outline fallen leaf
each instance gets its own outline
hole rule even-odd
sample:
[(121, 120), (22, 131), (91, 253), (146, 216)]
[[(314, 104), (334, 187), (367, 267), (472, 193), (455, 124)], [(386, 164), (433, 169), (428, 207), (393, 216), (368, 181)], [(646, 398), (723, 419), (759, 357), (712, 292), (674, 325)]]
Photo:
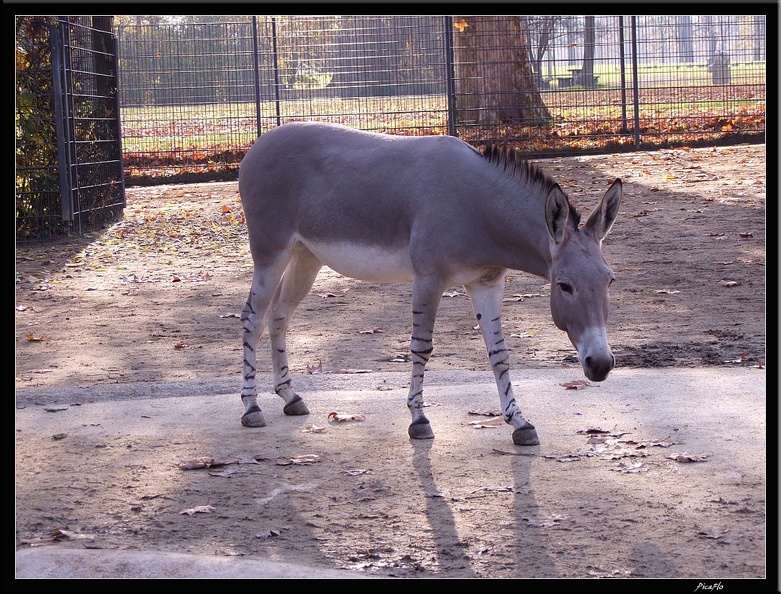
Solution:
[(723, 537), (725, 533), (721, 533), (721, 534), (714, 532), (698, 531), (697, 535), (703, 538), (712, 539), (718, 539)]
[(193, 508), (182, 510), (179, 513), (181, 514), (192, 515), (196, 513), (211, 513), (216, 509), (210, 505), (204, 505), (202, 506), (197, 506)]
[(501, 417), (494, 417), (486, 420), (472, 421), (467, 424), (475, 429), (492, 428), (505, 425), (505, 420)]
[(584, 430), (578, 430), (577, 433), (580, 434), (609, 434), (610, 432), (609, 430), (605, 430), (601, 428), (597, 427), (590, 427)]
[(532, 337), (538, 333), (539, 333), (539, 329), (531, 329), (529, 330), (521, 333), (513, 334), (509, 335), (512, 337), (519, 338), (528, 338)]
[(31, 333), (26, 335), (26, 337), (29, 341), (38, 342), (42, 341), (47, 340), (48, 337), (46, 336), (35, 337), (34, 334)]
[(728, 287), (732, 287), (739, 286), (743, 284), (741, 281), (726, 280), (722, 280), (718, 282), (721, 286)]
[(536, 457), (538, 454), (534, 453), (520, 452), (512, 452), (498, 449), (494, 448), (492, 451), (497, 454), (502, 455), (525, 456), (532, 456)]
[(318, 374), (323, 373), (323, 368), (322, 363), (320, 360), (317, 367), (311, 366), (308, 363), (306, 366), (306, 370), (307, 374)]
[(343, 297), (346, 295), (346, 291), (344, 292), (332, 292), (320, 293), (317, 295), (323, 298)]
[(374, 334), (383, 333), (384, 331), (380, 328), (374, 328), (370, 329), (364, 330), (359, 331), (359, 334)]
[(271, 529), (261, 533), (256, 534), (256, 538), (261, 540), (265, 540), (272, 537), (280, 536), (280, 531), (275, 529)]
[(635, 445), (636, 449), (642, 449), (650, 447), (655, 447), (668, 448), (675, 444), (675, 442), (663, 440), (664, 441), (653, 441), (635, 442), (631, 440), (624, 442), (630, 445)]
[(753, 233), (751, 232), (745, 232), (737, 234), (742, 238), (751, 238), (753, 237)]
[(708, 456), (707, 454), (692, 455), (685, 453), (675, 453), (666, 457), (668, 458), (681, 463), (704, 462)]
[(301, 430), (304, 433), (323, 433), (327, 431), (326, 427), (322, 427), (314, 425), (310, 425)]
[(306, 454), (288, 458), (280, 458), (276, 460), (276, 464), (284, 466), (291, 465), (308, 465), (320, 462), (323, 458), (316, 454)]
[(501, 411), (497, 410), (488, 410), (484, 409), (482, 410), (471, 410), (466, 414), (474, 415), (478, 415), (492, 417), (497, 417), (502, 415)]
[(230, 464), (239, 464), (239, 459), (216, 459), (209, 457), (200, 457), (195, 459), (180, 462), (179, 467), (184, 470), (218, 467)]
[(364, 421), (366, 416), (359, 414), (350, 414), (344, 413), (330, 412), (327, 417), (329, 421), (343, 422), (360, 421)]
[(662, 294), (676, 294), (681, 292), (678, 290), (661, 289), (659, 290), (655, 290), (655, 293)]
[(633, 473), (646, 472), (647, 469), (642, 462), (634, 463), (622, 462), (617, 467), (609, 469), (612, 471), (615, 471), (627, 473)]
[(61, 542), (65, 540), (82, 539), (89, 539), (94, 538), (94, 535), (88, 534), (77, 533), (69, 531), (57, 529), (52, 529), (48, 538), (39, 538), (27, 540), (21, 540), (21, 544), (27, 544), (32, 547), (38, 546), (42, 546)]
[(592, 385), (585, 380), (579, 379), (581, 380), (576, 380), (569, 382), (564, 383), (559, 385), (564, 387), (568, 390), (577, 390), (586, 388)]

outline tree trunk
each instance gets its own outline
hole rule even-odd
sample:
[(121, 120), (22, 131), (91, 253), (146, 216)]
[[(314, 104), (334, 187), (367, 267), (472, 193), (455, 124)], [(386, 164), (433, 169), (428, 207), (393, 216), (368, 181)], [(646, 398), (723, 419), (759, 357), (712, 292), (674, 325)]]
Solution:
[[(581, 75), (582, 79), (581, 84), (586, 88), (595, 88), (594, 69), (595, 47), (595, 16), (585, 16), (584, 39), (584, 55)], [(574, 84), (578, 84), (577, 80)]]
[(692, 40), (692, 21), (690, 15), (678, 15), (676, 18), (676, 32), (678, 48), (678, 60), (684, 62), (695, 62)]
[(454, 48), (456, 72), (456, 105), (458, 122), (491, 125), (502, 123), (512, 123), (524, 125), (541, 125), (551, 121), (551, 116), (536, 85), (528, 53), (525, 32), (519, 16), (474, 16), (454, 18)]

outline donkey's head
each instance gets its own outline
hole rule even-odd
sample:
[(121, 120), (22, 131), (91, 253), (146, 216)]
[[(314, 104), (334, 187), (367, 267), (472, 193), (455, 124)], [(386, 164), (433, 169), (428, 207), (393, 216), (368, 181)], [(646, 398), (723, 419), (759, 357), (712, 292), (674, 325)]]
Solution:
[(583, 370), (587, 378), (594, 381), (603, 381), (615, 365), (615, 359), (607, 343), (606, 326), (609, 310), (609, 286), (615, 276), (601, 253), (601, 242), (609, 231), (617, 215), (622, 195), (622, 183), (616, 179), (582, 227), (578, 227), (577, 218), (570, 215), (570, 202), (557, 184), (551, 189), (546, 200), (546, 217), (552, 261), (549, 274), (551, 285), (551, 310), (554, 323), (560, 329), (566, 331), (570, 340), (577, 350)]

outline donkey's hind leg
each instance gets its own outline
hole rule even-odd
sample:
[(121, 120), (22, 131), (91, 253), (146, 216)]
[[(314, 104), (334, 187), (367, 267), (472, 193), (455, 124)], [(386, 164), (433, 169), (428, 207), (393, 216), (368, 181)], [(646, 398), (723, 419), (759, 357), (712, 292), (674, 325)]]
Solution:
[[(243, 384), (241, 395), (244, 411), (241, 421), (242, 425), (250, 427), (265, 427), (265, 421), (261, 410), (257, 403), (256, 369), (257, 361), (257, 344), (266, 324), (266, 315), (290, 256), (289, 252), (270, 258), (254, 257), (255, 265), (250, 293), (241, 315), (243, 334)], [(271, 262), (266, 265), (258, 264), (261, 262)]]
[(305, 403), (293, 389), (288, 363), (286, 345), (286, 332), (295, 309), (308, 293), (317, 275), (323, 264), (304, 246), (300, 244), (295, 248), (293, 257), (284, 274), (269, 311), (268, 324), (271, 345), (275, 392), (286, 401), (283, 410), (286, 415), (307, 415), (309, 411)]

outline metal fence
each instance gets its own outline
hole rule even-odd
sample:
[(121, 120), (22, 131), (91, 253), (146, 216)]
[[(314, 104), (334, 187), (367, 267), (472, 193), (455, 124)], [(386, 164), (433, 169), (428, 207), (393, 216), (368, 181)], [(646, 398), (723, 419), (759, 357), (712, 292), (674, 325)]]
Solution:
[(763, 139), (765, 127), (766, 15), (670, 16), (550, 16), (520, 17), (364, 16), (214, 18), (210, 23), (132, 16), (117, 26), (120, 56), (122, 122), (127, 176), (135, 179), (234, 174), (243, 154), (260, 134), (286, 122), (298, 120), (333, 121), (364, 129), (401, 134), (452, 134), (475, 144), (501, 139), (529, 154), (627, 150), (662, 146)]
[(336, 122), (359, 128), (398, 134), (452, 134), (475, 144), (503, 139), (527, 154), (627, 150), (677, 144), (763, 139), (765, 126), (765, 15), (745, 16), (630, 16), (456, 17), (438, 16), (212, 17), (212, 22), (192, 22), (186, 17), (125, 17), (118, 27), (122, 121), (126, 175), (131, 179), (234, 175), (242, 156), (260, 134), (289, 121), (310, 120)]
[(117, 95), (115, 38), (111, 28), (111, 17), (16, 17), (16, 239), (83, 231), (115, 218), (121, 213), (125, 203)]
[(130, 180), (233, 177), (243, 155), (259, 135), (286, 122), (304, 120), (332, 121), (363, 129), (402, 134), (453, 134), (475, 144), (500, 139), (528, 154), (628, 150), (661, 146), (765, 139), (766, 15), (674, 16), (559, 16), (511, 17), (429, 16), (213, 17), (207, 22), (193, 22), (204, 17), (116, 17), (125, 175)]

